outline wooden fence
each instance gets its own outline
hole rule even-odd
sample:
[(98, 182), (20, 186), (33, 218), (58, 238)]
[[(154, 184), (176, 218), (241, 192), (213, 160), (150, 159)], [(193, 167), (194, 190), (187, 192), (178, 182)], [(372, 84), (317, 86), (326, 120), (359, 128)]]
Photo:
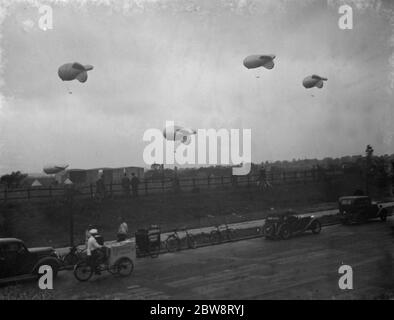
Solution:
[[(252, 187), (257, 188), (257, 183), (260, 175), (254, 175), (250, 174), (243, 176), (211, 176), (200, 178), (179, 178), (177, 184), (173, 179), (167, 178), (159, 180), (142, 180), (138, 188), (139, 196), (147, 195), (179, 190), (192, 192), (193, 190), (214, 188), (218, 189), (232, 187)], [(297, 171), (267, 172), (266, 176), (266, 180), (271, 186), (287, 184), (305, 184), (324, 180), (336, 177), (344, 177), (343, 171), (322, 171), (310, 170), (308, 171)], [(6, 189), (0, 190), (0, 201), (6, 202), (9, 201), (39, 199), (64, 198), (69, 190), (63, 186), (50, 186), (48, 187), (34, 187), (14, 189)], [(89, 185), (73, 185), (73, 193), (75, 197), (95, 198), (96, 194), (96, 187), (94, 183)], [(121, 184), (110, 183), (105, 186), (105, 193), (106, 197), (112, 197), (125, 194)]]

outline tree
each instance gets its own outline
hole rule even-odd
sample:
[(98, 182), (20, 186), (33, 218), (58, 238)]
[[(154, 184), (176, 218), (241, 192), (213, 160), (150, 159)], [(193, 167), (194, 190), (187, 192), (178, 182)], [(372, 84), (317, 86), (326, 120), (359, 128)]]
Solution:
[(27, 174), (23, 174), (19, 171), (15, 171), (17, 172), (12, 172), (11, 174), (7, 174), (0, 177), (0, 183), (4, 184), (9, 188), (15, 187), (16, 188), (20, 187), (21, 183), (27, 176)]

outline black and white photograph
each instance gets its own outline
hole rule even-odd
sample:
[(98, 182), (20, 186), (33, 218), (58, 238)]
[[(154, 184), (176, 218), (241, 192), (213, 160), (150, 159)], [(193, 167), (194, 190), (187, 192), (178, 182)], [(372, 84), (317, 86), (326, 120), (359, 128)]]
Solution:
[(248, 300), (394, 300), (394, 0), (1, 0), (0, 5), (0, 300), (143, 300), (145, 318), (227, 317), (248, 318)]

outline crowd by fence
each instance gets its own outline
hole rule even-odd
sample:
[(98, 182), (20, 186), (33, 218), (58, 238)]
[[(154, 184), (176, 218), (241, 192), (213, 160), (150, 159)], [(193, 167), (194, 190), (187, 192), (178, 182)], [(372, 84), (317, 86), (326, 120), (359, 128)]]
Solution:
[[(251, 174), (243, 176), (212, 176), (193, 178), (174, 178), (150, 179), (142, 179), (138, 187), (138, 194), (142, 196), (156, 193), (175, 192), (197, 192), (202, 189), (212, 188), (245, 187), (250, 187), (257, 188), (261, 182), (261, 176), (258, 174)], [(3, 188), (0, 192), (0, 201), (6, 202), (19, 200), (63, 198), (72, 191), (73, 197), (85, 197), (96, 198), (97, 196), (95, 183), (88, 185), (57, 186), (41, 187), (35, 187), (12, 189)], [(326, 171), (305, 170), (297, 171), (267, 172), (265, 179), (269, 186), (275, 187), (275, 185), (299, 183), (304, 184), (345, 176), (343, 171)], [(111, 198), (124, 194), (124, 190), (121, 184), (110, 183), (105, 185), (105, 197)]]

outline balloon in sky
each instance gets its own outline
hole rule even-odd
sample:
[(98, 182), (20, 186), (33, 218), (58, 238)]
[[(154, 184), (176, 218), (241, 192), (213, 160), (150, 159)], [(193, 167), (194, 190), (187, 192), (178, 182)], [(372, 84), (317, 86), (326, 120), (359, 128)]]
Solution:
[(267, 69), (272, 69), (274, 66), (274, 60), (276, 56), (272, 54), (268, 54), (270, 55), (251, 55), (245, 58), (243, 62), (244, 66), (249, 69), (261, 67), (265, 67)]
[(174, 141), (179, 141), (184, 144), (188, 145), (191, 141), (191, 136), (197, 133), (196, 130), (175, 125), (174, 126), (170, 126), (166, 127), (163, 131), (163, 135), (167, 140)]
[(87, 71), (92, 70), (94, 66), (88, 65), (83, 65), (77, 62), (73, 62), (75, 63), (66, 63), (59, 67), (58, 72), (59, 77), (64, 81), (71, 81), (75, 79), (76, 79), (82, 83), (86, 82), (88, 77)]
[(55, 174), (65, 170), (68, 166), (68, 164), (62, 164), (60, 165), (45, 165), (43, 169), (44, 173), (49, 174)]
[(308, 89), (311, 88), (316, 87), (320, 89), (323, 88), (323, 81), (327, 81), (329, 79), (316, 75), (312, 75), (305, 78), (304, 78), (303, 82), (303, 86)]

